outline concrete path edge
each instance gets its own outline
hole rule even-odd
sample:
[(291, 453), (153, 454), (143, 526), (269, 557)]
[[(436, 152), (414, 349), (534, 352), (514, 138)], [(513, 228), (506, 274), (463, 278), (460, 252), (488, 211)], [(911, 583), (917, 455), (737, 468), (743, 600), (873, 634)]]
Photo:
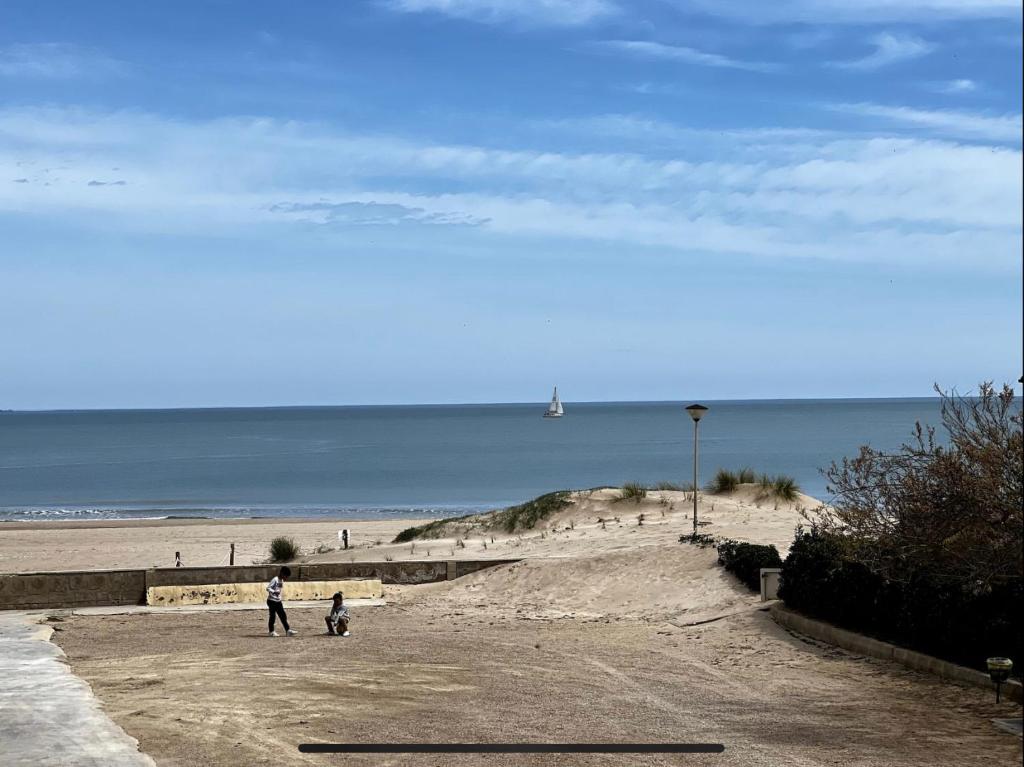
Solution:
[(138, 741), (130, 736), (106, 714), (88, 683), (73, 674), (60, 647), (49, 641), (54, 629), (39, 623), (39, 617), (20, 613), (0, 614), (0, 705), (4, 726), (0, 739), (0, 761), (7, 767), (144, 767), (155, 767), (154, 760), (139, 751)]
[[(783, 627), (826, 643), (834, 645), (855, 653), (883, 660), (893, 661), (913, 670), (934, 674), (944, 679), (994, 691), (994, 684), (986, 673), (965, 667), (844, 629), (806, 616), (786, 607), (780, 600), (771, 604), (770, 611), (772, 618)], [(1012, 679), (1003, 685), (1001, 695), (1020, 704), (1022, 700), (1022, 684)]]

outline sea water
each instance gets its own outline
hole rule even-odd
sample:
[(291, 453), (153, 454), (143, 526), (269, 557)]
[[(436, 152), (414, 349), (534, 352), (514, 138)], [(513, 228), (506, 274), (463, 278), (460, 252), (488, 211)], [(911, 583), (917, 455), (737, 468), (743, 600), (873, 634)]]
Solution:
[[(344, 516), (352, 518), (446, 515), (506, 506), (556, 489), (580, 489), (626, 482), (693, 481), (693, 424), (681, 403), (566, 403), (563, 419), (541, 418), (547, 403), (525, 404), (16, 412), (0, 412), (0, 520), (191, 516), (224, 517), (287, 516)], [(720, 467), (791, 475), (808, 494), (826, 500), (826, 479), (820, 471), (832, 462), (855, 454), (861, 444), (891, 451), (910, 438), (915, 421), (938, 425), (939, 401), (934, 398), (908, 399), (713, 401), (699, 427), (701, 484)]]

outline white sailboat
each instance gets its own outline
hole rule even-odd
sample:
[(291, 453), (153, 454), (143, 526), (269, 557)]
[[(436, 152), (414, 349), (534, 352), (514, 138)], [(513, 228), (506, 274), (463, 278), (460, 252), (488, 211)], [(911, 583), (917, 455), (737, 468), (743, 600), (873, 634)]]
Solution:
[(563, 416), (564, 410), (560, 399), (558, 395), (557, 386), (554, 389), (552, 398), (547, 410), (545, 411), (544, 416), (546, 418), (559, 418)]

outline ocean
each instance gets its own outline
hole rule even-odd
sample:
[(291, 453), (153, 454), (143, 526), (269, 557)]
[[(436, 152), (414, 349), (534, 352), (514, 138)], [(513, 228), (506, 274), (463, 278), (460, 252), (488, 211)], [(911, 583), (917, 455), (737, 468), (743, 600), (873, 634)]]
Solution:
[[(0, 412), (0, 520), (48, 520), (184, 516), (227, 517), (428, 517), (504, 507), (552, 490), (657, 481), (691, 482), (694, 428), (681, 403), (568, 403), (562, 419), (542, 419), (545, 404), (247, 408), (155, 410)], [(826, 481), (819, 470), (866, 445), (893, 450), (910, 437), (915, 421), (938, 425), (940, 404), (937, 398), (906, 399), (713, 401), (700, 425), (701, 484), (719, 467), (792, 475), (806, 493), (826, 500)]]

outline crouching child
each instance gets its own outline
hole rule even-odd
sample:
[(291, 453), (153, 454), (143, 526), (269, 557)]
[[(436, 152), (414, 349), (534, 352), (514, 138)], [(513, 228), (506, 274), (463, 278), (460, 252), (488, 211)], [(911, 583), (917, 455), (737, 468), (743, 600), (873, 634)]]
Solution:
[(332, 607), (329, 615), (324, 618), (327, 626), (327, 633), (330, 635), (339, 635), (347, 638), (350, 634), (348, 629), (350, 617), (348, 610), (344, 603), (343, 592), (338, 592), (333, 595)]

